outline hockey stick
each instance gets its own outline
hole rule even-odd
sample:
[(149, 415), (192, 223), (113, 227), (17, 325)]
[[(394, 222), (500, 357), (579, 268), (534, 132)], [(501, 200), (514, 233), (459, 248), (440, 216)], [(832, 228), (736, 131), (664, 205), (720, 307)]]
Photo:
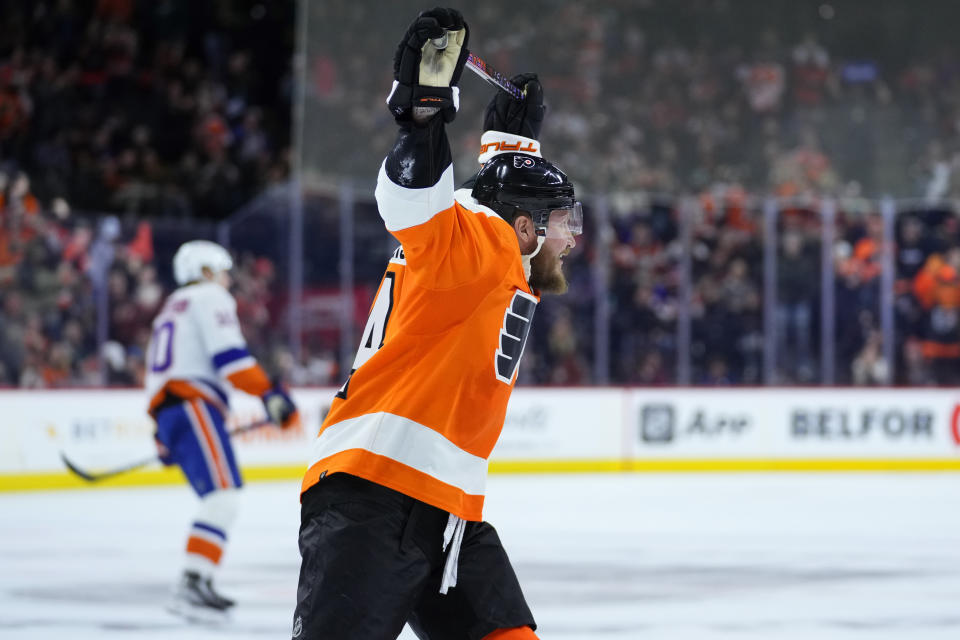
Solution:
[[(88, 482), (96, 482), (142, 468), (146, 466), (159, 461), (159, 455), (155, 454), (147, 458), (119, 467), (99, 473), (94, 473), (81, 469), (68, 459), (65, 454), (61, 451), (60, 455), (64, 464), (69, 470), (82, 479)], [(268, 420), (260, 420), (228, 432), (231, 437), (237, 435), (248, 432), (273, 423)]]
[[(516, 99), (523, 100), (525, 96), (524, 92), (520, 88), (515, 85), (505, 76), (473, 52), (469, 52), (465, 65), (484, 80), (506, 92)], [(434, 47), (439, 50), (446, 49), (448, 42), (448, 34), (446, 33), (442, 36), (432, 40)]]
[(508, 93), (517, 100), (523, 100), (525, 96), (524, 92), (506, 77), (473, 52), (469, 52), (466, 65), (469, 68), (479, 76), (488, 82)]

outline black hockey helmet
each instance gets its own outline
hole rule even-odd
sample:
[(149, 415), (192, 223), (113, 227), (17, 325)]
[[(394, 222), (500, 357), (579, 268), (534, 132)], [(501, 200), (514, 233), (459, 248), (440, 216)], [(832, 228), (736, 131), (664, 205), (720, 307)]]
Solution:
[(574, 187), (563, 171), (545, 159), (527, 154), (509, 153), (495, 156), (485, 163), (474, 179), (471, 194), (476, 201), (490, 208), (511, 224), (518, 212), (530, 216), (539, 235), (545, 235), (553, 213), (565, 213), (566, 227), (573, 236), (582, 233), (582, 207), (575, 197)]

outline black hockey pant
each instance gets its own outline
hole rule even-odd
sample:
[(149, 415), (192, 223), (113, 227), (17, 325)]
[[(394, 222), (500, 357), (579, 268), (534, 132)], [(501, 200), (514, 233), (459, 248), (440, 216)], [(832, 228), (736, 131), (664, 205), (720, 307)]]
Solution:
[(485, 522), (467, 522), (460, 550), (457, 584), (444, 595), (439, 593), (445, 556), (442, 550), (443, 532), (448, 520), (448, 513), (385, 487), (348, 474), (336, 473), (322, 479), (303, 495), (299, 545), (302, 558), (293, 631), (293, 640), (395, 640), (407, 622), (421, 640), (479, 640), (498, 629), (526, 626), (536, 628), (514, 572), (494, 527)]

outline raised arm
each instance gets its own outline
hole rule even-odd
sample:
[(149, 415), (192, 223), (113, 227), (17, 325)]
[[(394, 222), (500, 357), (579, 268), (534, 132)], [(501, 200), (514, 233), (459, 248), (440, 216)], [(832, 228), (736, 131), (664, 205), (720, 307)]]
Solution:
[[(389, 231), (394, 232), (421, 224), (453, 204), (453, 178), (451, 154), (444, 126), (455, 118), (459, 105), (459, 82), (467, 56), (468, 27), (457, 10), (437, 8), (420, 14), (409, 27), (398, 46), (394, 59), (394, 82), (387, 104), (400, 129), (394, 146), (385, 159), (378, 180), (376, 194), (380, 212)], [(447, 37), (447, 47), (438, 50), (431, 40)]]

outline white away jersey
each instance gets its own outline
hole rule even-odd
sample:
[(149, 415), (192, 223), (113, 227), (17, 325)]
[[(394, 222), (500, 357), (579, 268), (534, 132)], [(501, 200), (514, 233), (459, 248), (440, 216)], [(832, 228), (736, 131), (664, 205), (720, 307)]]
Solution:
[(150, 410), (152, 414), (170, 395), (182, 399), (201, 397), (225, 408), (228, 403), (222, 381), (227, 380), (245, 391), (256, 394), (264, 392), (270, 384), (253, 356), (249, 352), (238, 321), (235, 300), (225, 288), (215, 282), (201, 282), (179, 288), (168, 297), (153, 324), (147, 359), (146, 387), (150, 398)]

